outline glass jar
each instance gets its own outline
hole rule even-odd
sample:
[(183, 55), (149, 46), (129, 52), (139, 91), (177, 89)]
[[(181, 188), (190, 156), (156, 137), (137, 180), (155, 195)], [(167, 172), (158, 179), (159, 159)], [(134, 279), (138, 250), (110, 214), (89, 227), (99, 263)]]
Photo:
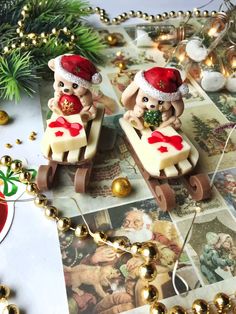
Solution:
[(233, 46), (228, 47), (222, 58), (223, 62), (224, 70), (226, 78), (226, 82), (225, 86), (228, 91), (232, 92), (236, 92), (236, 45), (231, 45)]
[(204, 61), (200, 64), (201, 70), (201, 78), (200, 83), (203, 89), (208, 92), (215, 92), (220, 90), (225, 86), (226, 80), (225, 76), (223, 72), (223, 66), (221, 58), (215, 52), (211, 52)]
[(219, 12), (214, 16), (207, 19), (205, 23), (200, 30), (200, 31), (193, 35), (193, 37), (189, 39), (186, 48), (187, 55), (194, 61), (199, 62), (203, 61), (207, 56), (218, 44), (223, 37), (227, 32), (229, 24), (229, 19), (228, 15), (224, 12)]
[(177, 27), (173, 25), (162, 24), (153, 24), (152, 25), (144, 24), (137, 25), (136, 30), (136, 41), (137, 47), (157, 47), (160, 45), (166, 45), (175, 46), (180, 41), (181, 41), (187, 37), (189, 37), (194, 33), (193, 26), (188, 24)]
[(179, 70), (183, 81), (186, 79), (189, 68), (191, 64), (191, 61), (186, 53), (186, 48), (187, 40), (182, 40), (177, 46), (167, 61), (165, 67), (175, 68)]

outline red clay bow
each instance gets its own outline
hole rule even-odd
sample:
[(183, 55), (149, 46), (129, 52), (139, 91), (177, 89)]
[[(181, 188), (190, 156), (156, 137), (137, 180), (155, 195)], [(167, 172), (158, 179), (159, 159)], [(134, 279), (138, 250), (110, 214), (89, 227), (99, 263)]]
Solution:
[(171, 136), (167, 136), (158, 131), (154, 131), (151, 136), (151, 137), (148, 138), (148, 143), (151, 144), (159, 142), (164, 142), (170, 144), (176, 148), (177, 150), (181, 150), (183, 147), (182, 141), (182, 137), (178, 135)]
[(77, 136), (80, 132), (81, 128), (82, 130), (82, 125), (79, 123), (71, 123), (67, 121), (64, 117), (60, 116), (60, 117), (56, 119), (56, 121), (51, 122), (49, 125), (49, 127), (53, 128), (57, 127), (61, 127), (66, 129), (69, 130), (71, 136), (73, 137)]

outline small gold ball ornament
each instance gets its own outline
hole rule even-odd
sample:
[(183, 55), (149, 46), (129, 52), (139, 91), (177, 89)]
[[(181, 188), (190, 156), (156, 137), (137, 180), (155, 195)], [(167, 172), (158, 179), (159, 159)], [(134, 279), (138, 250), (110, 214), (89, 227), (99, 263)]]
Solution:
[(104, 245), (104, 243), (107, 239), (107, 235), (103, 232), (101, 231), (99, 232), (95, 232), (93, 236), (94, 242), (98, 244), (99, 245)]
[(71, 223), (71, 219), (67, 217), (62, 217), (58, 220), (57, 224), (58, 230), (64, 232), (68, 231), (70, 229)]
[(223, 293), (220, 293), (216, 294), (216, 295), (214, 299), (214, 304), (221, 313), (224, 310), (228, 310), (230, 307), (230, 298), (227, 294)]
[(165, 11), (162, 15), (163, 19), (167, 19), (168, 17), (168, 13), (166, 12)]
[(6, 167), (10, 166), (11, 162), (12, 162), (12, 158), (8, 155), (3, 155), (5, 156), (1, 157), (0, 164), (3, 166), (8, 166)]
[(26, 186), (26, 191), (28, 194), (35, 195), (37, 194), (39, 190), (38, 189), (37, 185), (34, 183), (28, 183)]
[(186, 314), (186, 312), (184, 308), (180, 306), (177, 305), (173, 307), (169, 310), (169, 314)]
[(149, 264), (145, 264), (141, 266), (140, 265), (139, 272), (140, 278), (148, 281), (149, 282), (153, 281), (156, 277), (157, 276), (157, 272), (156, 265), (153, 263), (147, 263)]
[(117, 25), (119, 22), (117, 18), (113, 18), (112, 20), (112, 24)]
[(138, 242), (134, 243), (133, 243), (130, 248), (130, 251), (132, 255), (136, 255), (140, 253), (140, 251), (142, 248), (142, 243)]
[(6, 142), (5, 147), (9, 149), (13, 147), (12, 144), (8, 143), (7, 144)]
[(147, 260), (145, 261), (153, 261), (158, 259), (158, 251), (157, 247), (154, 243), (148, 242), (147, 242), (143, 244), (140, 250), (140, 254)]
[(200, 17), (201, 15), (201, 11), (199, 10), (195, 10), (194, 13), (195, 17)]
[(117, 37), (111, 34), (107, 36), (106, 39), (107, 43), (111, 46), (115, 46), (116, 45), (118, 40), (117, 41)]
[(10, 167), (13, 172), (16, 173), (20, 172), (22, 169), (23, 165), (21, 161), (17, 160), (16, 160), (12, 162)]
[(20, 314), (20, 312), (18, 308), (15, 304), (10, 304), (6, 306), (3, 311), (3, 314)]
[(117, 197), (124, 197), (128, 196), (131, 192), (132, 188), (130, 183), (128, 179), (129, 178), (121, 177), (113, 180), (111, 188), (112, 190), (112, 194)]
[(31, 173), (27, 171), (24, 171), (19, 174), (19, 178), (20, 182), (25, 183), (29, 182), (31, 178)]
[(217, 15), (217, 11), (211, 11), (211, 16), (213, 17)]
[(149, 15), (149, 21), (151, 22), (155, 22), (155, 16), (153, 15)]
[(204, 301), (206, 300), (200, 299), (198, 299), (194, 301), (192, 305), (192, 310), (194, 314), (208, 314), (209, 312), (208, 302)]
[(156, 16), (156, 20), (159, 21), (163, 20), (162, 19), (162, 15), (161, 14), (157, 14)]
[(203, 16), (206, 17), (210, 16), (209, 15), (209, 11), (208, 10), (204, 10), (203, 12)]
[(89, 234), (88, 230), (86, 226), (87, 225), (83, 225), (83, 224), (81, 225), (77, 225), (76, 229), (75, 230), (75, 236), (79, 238), (79, 239), (83, 239), (87, 237)]
[(8, 287), (5, 285), (0, 285), (0, 302), (8, 298), (10, 294), (10, 290), (9, 287)]
[(34, 204), (38, 207), (45, 207), (47, 204), (47, 197), (43, 194), (38, 194), (34, 200)]
[(128, 14), (130, 17), (135, 17), (135, 15), (136, 15), (134, 10), (130, 10)]
[(9, 116), (7, 112), (6, 111), (2, 111), (1, 109), (0, 114), (0, 125), (6, 125), (9, 121)]
[(45, 212), (44, 212), (46, 217), (50, 219), (55, 220), (58, 216), (58, 209), (54, 206), (50, 205), (45, 208)]
[(181, 17), (185, 14), (184, 13), (181, 9), (180, 12), (179, 10), (177, 14), (180, 18)]
[(159, 302), (155, 302), (151, 305), (150, 310), (150, 314), (167, 314), (167, 309), (165, 305), (163, 303)]
[(169, 16), (173, 18), (174, 17), (176, 17), (176, 12), (174, 11), (170, 11)]
[(148, 20), (149, 19), (149, 15), (147, 13), (143, 13), (142, 16), (143, 19)]
[(122, 237), (118, 237), (114, 239), (113, 238), (111, 242), (113, 245), (113, 247), (116, 252), (120, 253), (124, 252), (124, 250), (129, 248), (130, 246), (130, 242), (128, 238), (124, 236)]
[(141, 11), (137, 11), (136, 14), (136, 16), (140, 18), (141, 16), (142, 18), (143, 12)]
[(192, 11), (186, 11), (185, 14), (186, 17), (191, 17), (192, 15)]
[(159, 295), (157, 288), (153, 285), (148, 285), (144, 286), (141, 290), (141, 298), (142, 298), (144, 302), (149, 304), (157, 300)]
[(125, 62), (123, 61), (122, 61), (118, 63), (118, 68), (119, 66), (120, 71), (125, 70), (127, 67)]

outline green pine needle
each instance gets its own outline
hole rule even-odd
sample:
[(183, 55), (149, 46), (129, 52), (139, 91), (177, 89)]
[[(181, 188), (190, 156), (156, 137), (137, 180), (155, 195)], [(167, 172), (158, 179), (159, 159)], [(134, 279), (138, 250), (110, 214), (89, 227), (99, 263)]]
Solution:
[(0, 97), (4, 99), (13, 100), (17, 103), (20, 99), (20, 95), (21, 91), (25, 91), (28, 95), (32, 95), (34, 92), (32, 84), (36, 79), (36, 75), (32, 71), (31, 57), (29, 53), (22, 54), (17, 50), (11, 54), (0, 56), (0, 78), (1, 76), (0, 85)]

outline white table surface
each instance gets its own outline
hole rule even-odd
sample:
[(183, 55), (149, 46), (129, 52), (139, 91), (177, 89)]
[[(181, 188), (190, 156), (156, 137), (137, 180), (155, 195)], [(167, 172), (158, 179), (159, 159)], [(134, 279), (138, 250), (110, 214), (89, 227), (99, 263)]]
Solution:
[[(3, 282), (13, 288), (16, 293), (14, 297), (11, 301), (17, 304), (23, 309), (25, 314), (68, 314), (68, 310), (64, 280), (56, 226), (50, 221), (46, 220), (42, 212), (29, 203), (23, 205), (17, 204), (15, 218), (11, 229), (7, 237), (0, 246), (0, 282)], [(18, 104), (0, 103), (1, 110), (7, 110), (10, 115), (14, 117), (15, 122), (0, 129), (1, 143), (13, 141), (17, 137), (26, 138), (32, 130), (36, 130), (41, 138), (43, 130), (42, 123), (37, 122), (41, 119), (40, 105), (38, 95), (32, 100), (24, 99)], [(96, 0), (92, 0), (90, 5), (104, 8), (113, 17), (120, 13), (130, 10), (141, 10), (151, 14), (174, 10), (188, 10), (206, 3), (206, 1), (168, 0), (141, 0), (120, 0), (116, 6), (115, 1), (109, 0), (102, 1)], [(1, 148), (0, 154), (9, 153), (17, 157), (26, 156), (28, 163), (37, 165), (43, 162), (40, 152), (39, 145), (39, 140), (27, 146), (25, 145), (14, 145), (14, 148), (10, 151)], [(221, 0), (216, 0), (205, 8), (208, 10), (218, 9)], [(96, 15), (88, 19), (93, 23), (97, 25), (98, 19)], [(136, 310), (132, 313), (148, 313), (148, 311), (143, 310)], [(136, 21), (132, 20), (127, 23), (133, 23)]]

